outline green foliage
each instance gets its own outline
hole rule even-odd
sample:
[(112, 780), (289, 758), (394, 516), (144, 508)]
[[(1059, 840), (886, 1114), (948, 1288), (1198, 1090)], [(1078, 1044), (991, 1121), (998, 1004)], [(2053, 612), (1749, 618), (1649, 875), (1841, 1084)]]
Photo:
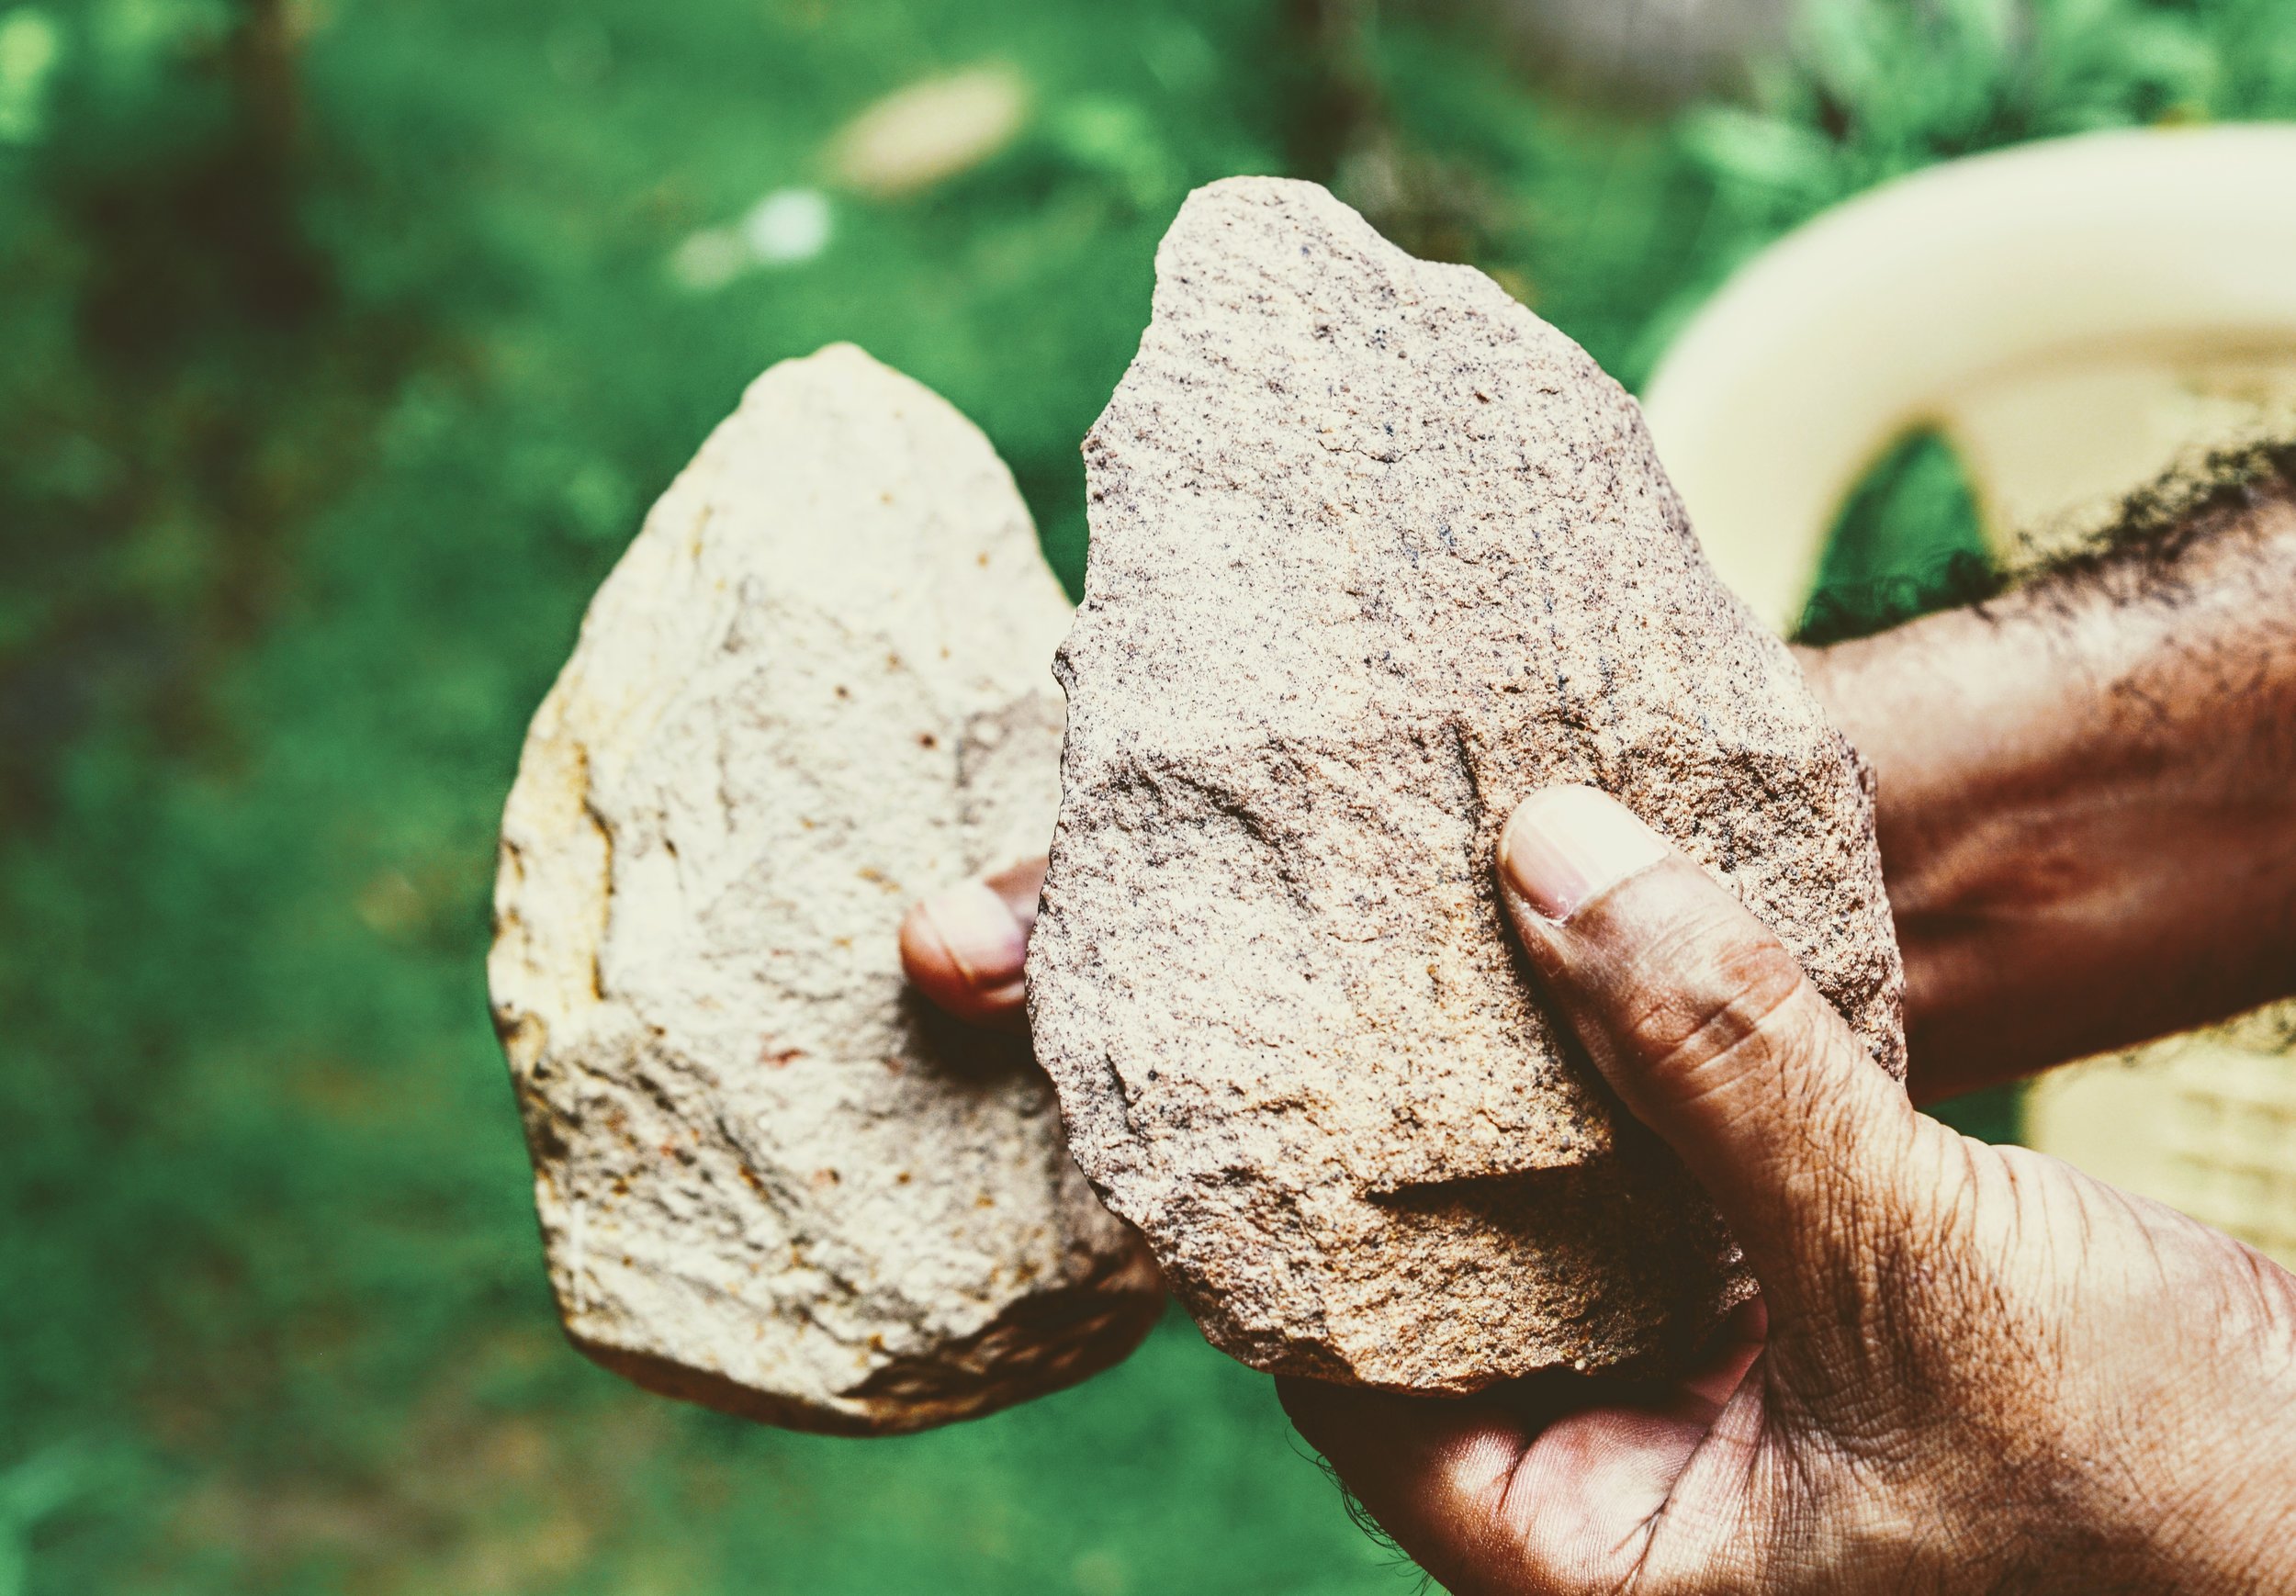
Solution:
[(1798, 641), (1818, 645), (1870, 635), (1930, 611), (1989, 597), (2001, 584), (1962, 462), (1949, 442), (1934, 432), (1915, 431), (1887, 451), (1852, 492), (1829, 536), (1814, 590), (1798, 630)]
[[(945, 1590), (1334, 1592), (1407, 1588), (1292, 1449), (1266, 1383), (1212, 1354), (1177, 1321), (1126, 1367), (1070, 1395), (947, 1433), (868, 1446), (753, 1430), (638, 1395), (579, 1361), (556, 1338), (480, 969), (494, 825), (528, 715), (634, 522), (749, 377), (772, 360), (850, 337), (949, 394), (1010, 459), (1069, 579), (1083, 552), (1079, 438), (1128, 359), (1145, 313), (1154, 244), (1187, 186), (1231, 172), (1293, 167), (1336, 181), (1408, 242), (1480, 260), (1630, 379), (1727, 264), (1827, 200), (1923, 161), (2027, 135), (2116, 120), (2282, 112), (2296, 103), (2296, 35), (2260, 0), (1837, 6), (1752, 103), (1669, 126), (1533, 93), (1472, 28), (1424, 22), (1311, 38), (1281, 0), (45, 0), (0, 7), (0, 1576), (28, 1592)], [(1033, 95), (1027, 130), (996, 160), (909, 199), (872, 199), (828, 181), (825, 141), (861, 105), (920, 75), (992, 60), (1010, 62)], [(727, 247), (763, 197), (793, 190), (827, 201), (827, 247), (776, 263)]]
[(2296, 49), (2283, 6), (2268, 0), (1834, 0), (1804, 12), (1795, 58), (1761, 74), (1753, 105), (1711, 107), (1688, 118), (1684, 131), (1695, 153), (1719, 175), (1730, 208), (1759, 225), (1792, 222), (1876, 183), (1936, 162), (2026, 140), (2133, 124), (2285, 116), (2296, 103)]

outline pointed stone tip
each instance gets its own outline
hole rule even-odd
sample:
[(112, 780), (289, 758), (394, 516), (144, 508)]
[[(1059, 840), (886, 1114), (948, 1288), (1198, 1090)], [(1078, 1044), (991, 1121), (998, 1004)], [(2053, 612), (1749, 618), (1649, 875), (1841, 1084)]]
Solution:
[(825, 345), (809, 356), (797, 357), (782, 364), (796, 365), (810, 365), (831, 368), (847, 367), (862, 370), (891, 372), (893, 368), (879, 361), (855, 342), (839, 340)]
[(1166, 235), (1165, 245), (1200, 230), (1221, 228), (1255, 212), (1278, 212), (1296, 224), (1311, 217), (1353, 230), (1394, 249), (1360, 213), (1320, 184), (1300, 179), (1250, 175), (1224, 178), (1197, 188), (1188, 197)]
[(1376, 280), (1375, 293), (1393, 289), (1412, 298), (1440, 298), (1496, 319), (1529, 336), (1559, 344), (1565, 337), (1485, 273), (1470, 264), (1422, 259), (1389, 238), (1366, 216), (1318, 183), (1290, 178), (1244, 176), (1218, 180), (1190, 193), (1158, 249), (1155, 319), (1161, 320), (1196, 296), (1186, 291), (1230, 274), (1300, 284), (1335, 273)]
[(745, 402), (761, 393), (769, 393), (791, 385), (896, 385), (904, 388), (921, 386), (851, 342), (838, 341), (823, 346), (810, 354), (788, 357), (772, 364), (750, 382), (745, 392)]
[(1293, 205), (1315, 207), (1358, 214), (1322, 185), (1309, 180), (1266, 175), (1240, 175), (1221, 179), (1199, 187), (1189, 197), (1191, 202), (1210, 205)]

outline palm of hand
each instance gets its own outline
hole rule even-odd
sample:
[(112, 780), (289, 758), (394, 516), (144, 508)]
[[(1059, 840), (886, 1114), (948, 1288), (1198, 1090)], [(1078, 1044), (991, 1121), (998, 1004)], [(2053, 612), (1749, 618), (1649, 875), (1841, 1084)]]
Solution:
[(1735, 1319), (1701, 1368), (1660, 1391), (1537, 1384), (1477, 1403), (1438, 1403), (1285, 1382), (1286, 1406), (1398, 1541), (1460, 1596), (1489, 1591), (1775, 1592), (2270, 1589), (2267, 1526), (2289, 1488), (2266, 1461), (2296, 1459), (2296, 1279), (2231, 1239), (2025, 1149), (1990, 1147), (1917, 1118), (1904, 1148), (1904, 1182), (1845, 1212), (1795, 1258), (1796, 1312), (1766, 1335), (1760, 1302)]
[[(1457, 1592), (2070, 1592), (2296, 1590), (2296, 1550), (2285, 1530), (2296, 1492), (2296, 1278), (2232, 1239), (2028, 1151), (1976, 1143), (1919, 1114), (1877, 1070), (1771, 934), (1704, 874), (1599, 793), (1559, 788), (1525, 802), (1500, 847), (1501, 902), (1550, 1000), (1627, 1108), (1674, 1147), (1729, 1221), (1763, 1288), (1690, 1376), (1661, 1390), (1560, 1374), (1469, 1401), (1429, 1401), (1289, 1380), (1279, 1383), (1295, 1423), (1401, 1547)], [(1018, 1024), (1021, 969), (1040, 865), (966, 888), (903, 927), (904, 960), (926, 994), (962, 1015)]]

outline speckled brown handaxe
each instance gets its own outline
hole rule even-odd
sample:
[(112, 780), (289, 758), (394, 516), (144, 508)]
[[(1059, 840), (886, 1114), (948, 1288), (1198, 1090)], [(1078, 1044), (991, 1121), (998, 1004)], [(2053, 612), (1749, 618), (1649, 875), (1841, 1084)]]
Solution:
[(847, 345), (769, 370), (674, 484), (593, 601), (573, 656), (535, 720), (505, 815), (490, 982), (526, 1128), (551, 1277), (568, 1334), (591, 1356), (650, 1388), (791, 1427), (848, 1433), (902, 1432), (970, 1417), (1073, 1383), (1126, 1355), (1154, 1320), (1162, 1290), (1141, 1241), (1102, 1208), (1068, 1158), (1052, 1092), (1022, 1038), (954, 1026), (915, 1002), (898, 968), (897, 924), (918, 895), (1040, 851), (1056, 809), (1060, 706), (1047, 666), (1069, 614), (1008, 474), (980, 433), (937, 396)]
[(1160, 249), (1154, 317), (1136, 359), (1087, 442), (1091, 538), (1086, 590), (1058, 668), (1069, 697), (1061, 815), (1028, 971), (1037, 1051), (1057, 1083), (1075, 1154), (1114, 1210), (1138, 1226), (1212, 1342), (1255, 1366), (1392, 1388), (1458, 1394), (1548, 1366), (1665, 1368), (1752, 1288), (1727, 1231), (1677, 1162), (1623, 1115), (1541, 1007), (1499, 919), (1491, 874), (1496, 833), (1519, 800), (1549, 783), (1593, 783), (1620, 797), (1771, 924), (1885, 1070), (1902, 1077), (1901, 973), (1874, 839), (1870, 777), (1816, 703), (1787, 648), (1762, 631), (1706, 566), (1630, 398), (1578, 347), (1470, 268), (1413, 260), (1316, 185), (1240, 178), (1192, 196)]

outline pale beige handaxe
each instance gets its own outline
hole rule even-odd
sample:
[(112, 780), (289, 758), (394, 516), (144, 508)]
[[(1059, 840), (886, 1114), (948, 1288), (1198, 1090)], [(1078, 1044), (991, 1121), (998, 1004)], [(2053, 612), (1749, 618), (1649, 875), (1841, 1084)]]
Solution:
[(1041, 851), (1054, 816), (1061, 708), (1047, 666), (1069, 614), (1010, 477), (981, 433), (940, 398), (848, 345), (765, 373), (674, 484), (593, 601), (572, 657), (535, 719), (504, 819), (490, 984), (526, 1129), (551, 1278), (568, 1334), (589, 1355), (651, 1388), (790, 1427), (860, 1433), (907, 1431), (975, 1415), (1067, 1385), (1122, 1358), (1154, 1320), (1161, 1287), (1139, 1240), (1099, 1205), (1067, 1153), (1052, 1091), (1021, 1037), (960, 1027), (921, 1006), (904, 986), (895, 936), (905, 909), (923, 894)]

